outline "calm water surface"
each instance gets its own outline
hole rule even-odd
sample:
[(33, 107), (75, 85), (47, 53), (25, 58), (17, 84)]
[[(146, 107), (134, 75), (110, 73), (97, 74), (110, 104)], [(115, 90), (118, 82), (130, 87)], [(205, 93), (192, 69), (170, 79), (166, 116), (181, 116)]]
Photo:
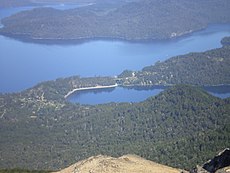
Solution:
[[(84, 77), (89, 76), (112, 76), (117, 75), (125, 69), (140, 70), (145, 66), (153, 64), (158, 61), (163, 61), (173, 56), (184, 54), (191, 52), (199, 52), (215, 48), (221, 47), (220, 40), (224, 37), (230, 35), (230, 25), (212, 25), (206, 29), (178, 39), (173, 40), (149, 42), (150, 43), (133, 43), (122, 41), (104, 41), (102, 40), (86, 42), (81, 44), (59, 44), (40, 44), (23, 42), (2, 36), (0, 36), (0, 47), (1, 51), (0, 60), (0, 92), (16, 92), (31, 87), (39, 82), (47, 80), (52, 80), (61, 77), (65, 77), (75, 75), (79, 75)], [(15, 9), (8, 11), (0, 11), (0, 18), (1, 18), (13, 13)]]
[(112, 102), (137, 102), (142, 101), (151, 96), (157, 95), (158, 94), (166, 88), (164, 87), (149, 87), (129, 88), (117, 87), (115, 88), (101, 89), (95, 90), (79, 91), (69, 97), (68, 98), (69, 101), (75, 103), (88, 104), (92, 104), (92, 105), (96, 104), (100, 104)]
[[(159, 86), (153, 86), (151, 87), (128, 87), (130, 88), (124, 87), (115, 87), (117, 88), (91, 90), (83, 91), (79, 91), (68, 97), (69, 102), (84, 104), (91, 104), (91, 105), (107, 103), (112, 102), (140, 102), (146, 100), (148, 97), (157, 95), (169, 87)], [(205, 90), (209, 93), (215, 96), (223, 99), (226, 98), (230, 97), (230, 86), (225, 85), (227, 86), (218, 86), (206, 87), (202, 88)]]

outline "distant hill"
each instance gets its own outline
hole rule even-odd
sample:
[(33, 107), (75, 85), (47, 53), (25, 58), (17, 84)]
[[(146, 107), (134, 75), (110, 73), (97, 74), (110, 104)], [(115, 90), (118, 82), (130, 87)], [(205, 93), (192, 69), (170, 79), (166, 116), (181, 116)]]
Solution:
[[(183, 171), (178, 169), (177, 169), (166, 166), (149, 161), (143, 158), (139, 157), (135, 155), (125, 155), (121, 157), (117, 158), (107, 156), (99, 155), (98, 156), (94, 156), (84, 160), (80, 161), (75, 164), (74, 164), (69, 167), (54, 173), (90, 173), (142, 173), (180, 173)], [(182, 172), (186, 173), (186, 170)]]
[(211, 0), (201, 1), (196, 0), (192, 1), (184, 0), (160, 0), (142, 0), (137, 2), (126, 3), (121, 6), (109, 3), (96, 4), (91, 6), (78, 9), (62, 11), (51, 9), (53, 8), (42, 8), (16, 14), (3, 20), (4, 27), (0, 31), (1, 34), (10, 36), (27, 38), (35, 40), (40, 39), (91, 39), (95, 38), (106, 39), (120, 39), (136, 41), (144, 40), (165, 39), (181, 36), (206, 27), (210, 24), (217, 23), (230, 23), (230, 11), (230, 0), (225, 0), (215, 1)]
[(0, 8), (10, 8), (15, 7), (32, 6), (40, 6), (50, 4), (50, 5), (54, 4), (71, 4), (94, 3), (112, 3), (116, 4), (117, 3), (134, 1), (136, 0), (118, 0), (115, 2), (112, 0), (1, 0), (0, 3)]

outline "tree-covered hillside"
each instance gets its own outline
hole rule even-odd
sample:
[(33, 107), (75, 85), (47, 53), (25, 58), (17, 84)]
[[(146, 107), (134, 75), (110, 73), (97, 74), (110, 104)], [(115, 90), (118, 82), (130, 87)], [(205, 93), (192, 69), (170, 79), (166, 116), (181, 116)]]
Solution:
[(129, 71), (125, 71), (119, 75), (123, 84), (128, 85), (168, 85), (181, 84), (204, 85), (213, 85), (230, 84), (230, 69), (229, 71), (230, 63), (230, 54), (229, 37), (227, 37), (222, 40), (223, 47), (221, 48), (210, 50), (205, 52), (197, 53), (190, 53), (185, 55), (173, 57), (163, 62), (158, 62), (153, 65), (145, 67), (140, 71), (135, 72)]
[(230, 37), (226, 37), (222, 39), (221, 42), (223, 46), (230, 46)]
[(73, 104), (66, 102), (51, 102), (49, 99), (46, 105), (40, 106), (39, 101), (29, 104), (31, 98), (24, 97), (25, 101), (23, 104), (12, 95), (1, 95), (0, 99), (1, 103), (0, 113), (1, 117), (0, 128), (0, 148), (1, 158), (0, 167), (19, 167), (33, 169), (57, 169), (65, 167), (79, 160), (93, 155), (102, 154), (117, 156), (129, 153), (133, 153), (155, 161), (175, 167), (190, 169), (198, 163), (202, 163), (218, 151), (229, 146), (230, 140), (229, 136), (230, 132), (229, 116), (230, 114), (230, 103), (229, 99), (224, 100), (211, 96), (199, 88), (183, 85), (179, 85), (168, 89), (155, 97), (152, 97), (141, 103), (113, 103), (93, 106), (85, 105)]
[(4, 27), (0, 29), (0, 34), (16, 37), (35, 39), (66, 39), (70, 40), (77, 39), (88, 39), (97, 38), (133, 40), (142, 40), (165, 39), (181, 36), (206, 27), (210, 24), (222, 23), (226, 23), (230, 22), (230, 11), (230, 1), (226, 0), (215, 1), (213, 0), (200, 1), (196, 0), (191, 1), (185, 0), (140, 0), (142, 1), (136, 0), (135, 2), (127, 3), (97, 3), (87, 7), (70, 10), (61, 11), (50, 8), (45, 8), (35, 9), (30, 11), (22, 12), (2, 20)]

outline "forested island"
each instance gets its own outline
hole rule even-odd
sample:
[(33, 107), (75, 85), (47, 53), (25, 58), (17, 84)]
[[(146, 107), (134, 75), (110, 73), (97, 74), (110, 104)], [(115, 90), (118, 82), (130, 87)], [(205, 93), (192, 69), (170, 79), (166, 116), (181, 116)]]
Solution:
[(190, 1), (184, 0), (176, 1), (166, 0), (168, 1), (148, 0), (140, 1), (120, 3), (110, 3), (96, 4), (85, 7), (62, 11), (51, 8), (40, 8), (29, 11), (22, 12), (1, 20), (4, 27), (0, 29), (0, 34), (23, 39), (27, 38), (34, 40), (73, 40), (96, 39), (117, 39), (135, 41), (143, 41), (161, 39), (167, 39), (181, 36), (206, 27), (210, 24), (221, 23), (226, 23), (230, 22), (229, 17), (230, 2), (228, 0), (216, 1), (211, 0), (203, 1)]
[[(43, 82), (33, 87), (18, 93), (0, 94), (0, 137), (0, 148), (1, 158), (0, 167), (8, 168), (17, 167), (32, 169), (39, 169), (54, 170), (65, 167), (77, 161), (93, 155), (102, 154), (117, 156), (133, 153), (148, 159), (171, 166), (189, 170), (197, 164), (202, 163), (210, 158), (218, 151), (229, 146), (230, 123), (230, 100), (217, 98), (207, 93), (198, 86), (203, 85), (229, 84), (229, 53), (228, 38), (224, 38), (222, 42), (224, 46), (220, 48), (201, 53), (193, 53), (172, 58), (164, 62), (158, 63), (153, 66), (143, 68), (140, 72), (127, 71), (116, 77), (99, 77), (83, 78), (77, 77), (61, 78), (54, 81)], [(151, 84), (179, 84), (167, 89), (156, 96), (139, 103), (111, 103), (91, 106), (70, 103), (65, 99), (65, 95), (74, 89), (79, 88), (114, 85), (118, 83), (122, 85), (146, 85), (151, 83), (133, 82), (140, 81), (148, 78), (167, 82)], [(176, 76), (169, 83), (164, 76), (174, 75), (174, 67), (180, 75)], [(180, 84), (182, 80), (192, 73), (195, 77)], [(201, 69), (204, 76), (196, 76)], [(187, 84), (200, 85), (195, 87)], [(155, 73), (157, 68), (160, 75)], [(206, 74), (212, 73), (211, 78)], [(163, 78), (154, 78), (155, 75)], [(186, 65), (190, 63), (190, 68)]]

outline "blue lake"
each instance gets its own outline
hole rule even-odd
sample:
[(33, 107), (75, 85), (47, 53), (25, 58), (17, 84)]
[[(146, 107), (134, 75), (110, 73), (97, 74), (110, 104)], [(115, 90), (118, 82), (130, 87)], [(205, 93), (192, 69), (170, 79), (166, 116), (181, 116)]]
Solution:
[(112, 102), (139, 102), (144, 100), (151, 96), (154, 96), (158, 94), (166, 88), (166, 87), (155, 86), (153, 87), (134, 87), (136, 88), (130, 87), (121, 87), (102, 89), (96, 89), (84, 91), (78, 91), (75, 93), (69, 96), (68, 99), (70, 102), (84, 104), (89, 104), (93, 105), (96, 104), (100, 104)]
[[(78, 91), (68, 97), (68, 101), (73, 102), (71, 103), (89, 104), (93, 105), (98, 104), (100, 104), (112, 102), (140, 102), (145, 100), (151, 96), (155, 96), (169, 87), (159, 86), (152, 86), (150, 87), (121, 87), (102, 89), (97, 89), (82, 91)], [(213, 95), (222, 99), (230, 97), (230, 86), (224, 85), (226, 86), (217, 86), (203, 87), (204, 90)]]
[[(77, 44), (72, 43), (66, 44), (52, 43), (42, 44), (19, 41), (8, 37), (0, 36), (0, 48), (1, 52), (0, 57), (0, 92), (4, 93), (9, 92), (17, 92), (33, 86), (41, 81), (52, 80), (61, 77), (66, 77), (75, 75), (79, 75), (83, 77), (90, 76), (114, 76), (120, 74), (124, 69), (136, 70), (140, 70), (145, 66), (151, 65), (158, 61), (163, 61), (171, 57), (192, 52), (199, 52), (215, 48), (221, 47), (220, 40), (226, 36), (230, 36), (230, 25), (212, 25), (205, 29), (177, 39), (161, 41), (156, 41), (141, 43), (134, 43), (122, 41), (106, 40), (100, 40), (85, 42)], [(0, 18), (2, 18), (19, 11), (31, 9), (35, 7), (27, 7), (23, 8), (17, 8), (0, 10)], [(132, 97), (136, 96), (129, 96), (133, 102)], [(127, 97), (129, 92), (125, 92)], [(71, 8), (67, 6), (66, 9)], [(116, 91), (121, 89), (117, 88)], [(144, 92), (140, 95), (144, 95)]]

